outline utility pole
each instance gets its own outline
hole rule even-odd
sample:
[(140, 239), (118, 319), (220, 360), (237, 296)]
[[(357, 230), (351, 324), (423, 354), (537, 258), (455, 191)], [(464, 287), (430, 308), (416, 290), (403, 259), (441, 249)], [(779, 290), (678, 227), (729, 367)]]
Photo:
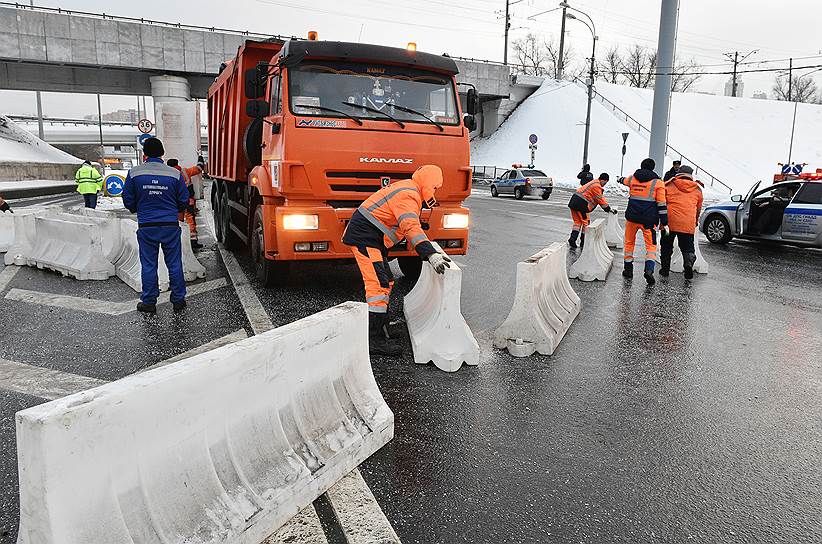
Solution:
[(733, 62), (732, 89), (732, 96), (737, 98), (738, 82), (737, 74), (738, 70), (738, 64), (742, 62), (751, 55), (757, 53), (759, 50), (752, 50), (740, 58), (739, 57), (739, 51), (735, 51), (732, 53), (724, 53), (724, 56)]
[[(41, 140), (45, 140), (44, 130), (44, 126), (42, 110), (42, 104), (41, 93), (38, 89), (36, 92), (36, 106), (38, 122), (38, 135)], [(30, 6), (34, 9), (34, 4), (33, 0), (30, 0)]]
[(104, 164), (104, 154), (105, 154), (103, 138), (102, 118), (101, 107), (101, 100), (99, 92), (97, 95), (98, 115), (98, 121), (100, 144), (100, 150), (101, 164), (105, 165)]
[(568, 5), (566, 1), (564, 1), (560, 4), (562, 7), (561, 28), (561, 32), (559, 46), (559, 54), (557, 62), (557, 68), (556, 79), (561, 81), (564, 67), (564, 48), (565, 30), (567, 9)]
[(789, 59), (788, 81), (788, 85), (787, 100), (790, 101), (792, 100), (792, 58)]
[(658, 45), (658, 56), (654, 92), (651, 129), (649, 155), (656, 163), (659, 168), (663, 169), (667, 146), (667, 137), (672, 89), (672, 76), (674, 61), (679, 11), (679, 0), (662, 0), (661, 5)]
[(510, 14), (509, 10), (510, 4), (510, 0), (506, 0), (504, 26), (505, 24), (504, 37), (504, 65), (508, 65), (508, 38), (510, 26)]

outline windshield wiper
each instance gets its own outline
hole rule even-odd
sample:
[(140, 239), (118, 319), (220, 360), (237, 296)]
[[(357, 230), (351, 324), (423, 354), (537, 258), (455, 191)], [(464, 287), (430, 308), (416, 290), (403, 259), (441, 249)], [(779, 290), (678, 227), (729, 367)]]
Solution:
[(327, 111), (336, 113), (344, 116), (354, 121), (359, 125), (362, 126), (363, 122), (359, 119), (340, 110), (335, 109), (323, 106), (309, 105), (299, 105), (295, 107), (312, 109), (316, 109), (322, 111)]
[(424, 118), (434, 125), (438, 127), (441, 132), (444, 131), (444, 127), (439, 123), (435, 121), (423, 113), (416, 110), (395, 104), (393, 104), (394, 108), (410, 113), (416, 114)]
[(405, 128), (405, 124), (400, 121), (387, 113), (375, 108), (371, 107), (348, 102), (342, 100), (342, 104), (350, 106), (354, 108), (361, 108), (367, 111), (370, 111), (384, 116), (394, 122), (398, 124), (401, 128)]

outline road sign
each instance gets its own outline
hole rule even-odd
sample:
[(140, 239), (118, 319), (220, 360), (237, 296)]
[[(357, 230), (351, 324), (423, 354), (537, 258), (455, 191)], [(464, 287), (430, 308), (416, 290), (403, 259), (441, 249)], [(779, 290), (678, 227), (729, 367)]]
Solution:
[(792, 170), (793, 174), (798, 175), (802, 172), (803, 168), (803, 164), (794, 164), (792, 168)]
[(150, 120), (146, 119), (142, 119), (137, 122), (137, 127), (143, 134), (147, 134), (151, 132), (154, 128), (154, 124)]
[(138, 142), (141, 147), (142, 147), (146, 140), (150, 138), (154, 137), (154, 135), (146, 133), (147, 134), (141, 134), (138, 138)]
[(784, 174), (789, 174), (791, 170), (791, 165), (789, 164), (784, 164), (783, 166), (782, 164), (781, 173)]
[(530, 134), (529, 138), (529, 142), (532, 144), (536, 144), (538, 140), (538, 138), (536, 134)]
[(106, 196), (117, 197), (122, 197), (125, 179), (121, 175), (115, 174), (110, 174), (104, 178), (104, 190)]

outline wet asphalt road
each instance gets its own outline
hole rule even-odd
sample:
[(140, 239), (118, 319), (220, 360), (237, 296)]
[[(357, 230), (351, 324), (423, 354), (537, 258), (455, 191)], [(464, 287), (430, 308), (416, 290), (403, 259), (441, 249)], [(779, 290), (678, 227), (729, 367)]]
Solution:
[[(518, 542), (821, 542), (822, 532), (822, 252), (744, 242), (717, 248), (702, 240), (701, 249), (712, 270), (688, 283), (679, 273), (648, 288), (639, 274), (630, 282), (619, 276), (619, 253), (607, 282), (572, 283), (584, 307), (553, 356), (516, 359), (490, 347), (490, 332), (509, 312), (514, 290), (515, 264), (552, 242), (565, 240), (570, 226), (566, 195), (559, 191), (548, 201), (495, 199), (481, 192), (468, 200), (474, 219), (469, 255), (455, 258), (463, 268), (463, 312), (482, 348), (481, 365), (452, 374), (413, 364), (410, 351), (400, 360), (373, 360), (375, 375), (396, 418), (395, 439), (360, 467), (363, 475), (403, 543)], [(0, 298), (0, 357), (104, 379), (115, 379), (239, 329), (251, 330), (231, 286), (190, 298), (191, 309), (182, 317), (172, 317), (168, 308), (152, 320), (133, 313), (115, 317), (40, 306)], [(247, 258), (239, 259), (276, 326), (362, 295), (361, 281), (353, 265), (308, 264), (281, 290), (263, 290), (255, 283)], [(34, 397), (0, 390), (0, 544), (13, 543), (17, 519), (13, 412), (43, 401)], [(7, 287), (128, 301), (136, 295), (116, 280), (80, 283), (33, 269), (22, 269)], [(208, 249), (199, 255), (212, 279), (226, 275), (218, 254)], [(392, 297), (391, 315), (401, 316), (401, 297)], [(101, 331), (101, 339), (84, 340), (79, 331)], [(398, 293), (410, 287), (400, 280)]]

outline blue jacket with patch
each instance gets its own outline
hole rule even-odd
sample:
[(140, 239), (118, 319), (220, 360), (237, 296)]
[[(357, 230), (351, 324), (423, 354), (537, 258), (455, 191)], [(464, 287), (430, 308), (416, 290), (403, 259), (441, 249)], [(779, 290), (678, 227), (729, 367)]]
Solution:
[(146, 162), (131, 169), (126, 176), (122, 197), (124, 206), (133, 213), (137, 213), (139, 226), (178, 225), (178, 213), (187, 209), (189, 194), (182, 173), (176, 169), (165, 165), (161, 159), (149, 158)]

